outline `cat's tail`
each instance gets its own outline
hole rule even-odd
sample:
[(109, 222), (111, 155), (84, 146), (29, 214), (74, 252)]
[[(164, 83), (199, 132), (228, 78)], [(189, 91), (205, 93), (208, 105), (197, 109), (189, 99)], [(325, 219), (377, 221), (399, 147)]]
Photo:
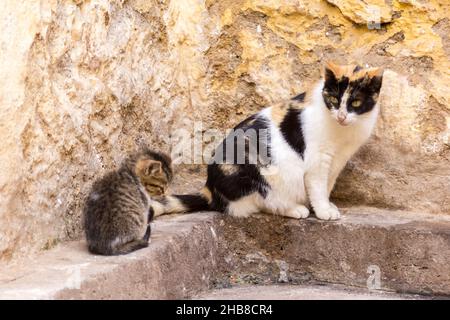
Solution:
[(195, 194), (177, 195), (172, 195), (166, 196), (159, 200), (154, 200), (152, 204), (154, 211), (154, 216), (159, 216), (165, 214), (186, 213), (211, 210), (211, 194), (208, 188), (204, 187), (200, 192)]

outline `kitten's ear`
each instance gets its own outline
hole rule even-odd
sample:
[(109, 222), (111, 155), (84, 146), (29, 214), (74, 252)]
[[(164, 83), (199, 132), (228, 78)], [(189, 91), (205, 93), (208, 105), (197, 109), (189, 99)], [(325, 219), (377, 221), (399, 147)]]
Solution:
[(153, 160), (148, 160), (148, 162), (145, 173), (147, 175), (152, 175), (157, 174), (162, 172), (162, 167), (161, 162)]
[(156, 174), (162, 171), (162, 167), (160, 162), (158, 161), (147, 159), (141, 159), (136, 163), (136, 167), (135, 170), (137, 175), (142, 176), (146, 176), (154, 174)]

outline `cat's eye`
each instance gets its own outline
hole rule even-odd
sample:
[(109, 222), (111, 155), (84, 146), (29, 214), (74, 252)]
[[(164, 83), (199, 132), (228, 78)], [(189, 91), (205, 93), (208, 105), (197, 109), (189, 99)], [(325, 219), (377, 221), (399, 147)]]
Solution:
[(329, 99), (331, 103), (336, 104), (338, 104), (338, 99), (336, 97), (332, 96), (329, 98)]
[(359, 100), (354, 100), (352, 103), (352, 107), (357, 108), (361, 106), (361, 101)]

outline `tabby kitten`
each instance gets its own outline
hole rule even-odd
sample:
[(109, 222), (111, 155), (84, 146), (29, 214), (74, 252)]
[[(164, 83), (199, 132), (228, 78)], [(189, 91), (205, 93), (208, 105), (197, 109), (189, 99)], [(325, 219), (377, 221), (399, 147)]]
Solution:
[[(239, 138), (229, 135), (216, 150), (214, 162), (208, 165), (208, 175), (205, 187), (200, 194), (167, 196), (161, 203), (154, 206), (155, 214), (209, 210), (216, 210), (235, 216), (244, 217), (257, 212), (267, 212), (293, 218), (307, 218), (312, 208), (319, 219), (328, 220), (338, 219), (341, 215), (338, 209), (328, 198), (339, 174), (349, 159), (369, 137), (376, 122), (379, 110), (378, 99), (382, 83), (383, 70), (379, 68), (364, 68), (354, 65), (342, 66), (327, 62), (324, 71), (324, 77), (311, 91), (302, 93), (287, 101), (273, 105), (246, 119), (235, 128), (245, 132), (252, 130), (260, 132), (255, 138), (244, 134), (245, 151), (238, 146)], [(236, 156), (223, 158), (230, 141), (232, 147), (247, 162), (243, 163), (236, 162)], [(258, 146), (251, 155), (247, 147), (252, 144)], [(258, 161), (248, 162), (252, 157)], [(267, 155), (270, 161), (263, 161)], [(266, 149), (265, 153), (261, 154), (262, 149)]]
[(84, 225), (89, 251), (96, 254), (107, 255), (116, 255), (125, 254), (148, 246), (151, 231), (150, 222), (153, 217), (153, 211), (151, 207), (151, 196), (163, 195), (172, 177), (171, 161), (169, 157), (163, 154), (145, 149), (125, 159), (118, 170), (109, 173), (94, 183), (84, 208)]

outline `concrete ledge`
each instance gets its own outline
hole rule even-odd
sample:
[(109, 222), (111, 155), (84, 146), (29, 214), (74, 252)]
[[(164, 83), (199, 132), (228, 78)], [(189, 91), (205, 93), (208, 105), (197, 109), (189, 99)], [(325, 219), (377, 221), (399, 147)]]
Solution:
[(313, 218), (301, 221), (266, 215), (259, 215), (246, 219), (237, 219), (214, 213), (202, 213), (161, 218), (154, 223), (151, 246), (126, 256), (110, 257), (95, 256), (88, 253), (83, 241), (62, 244), (38, 257), (15, 266), (10, 265), (0, 269), (0, 299), (174, 299), (189, 298), (210, 288), (221, 288), (244, 284), (271, 284), (279, 282), (298, 284), (325, 282), (367, 288), (368, 266), (375, 266), (380, 270), (381, 289), (391, 291), (450, 296), (450, 217), (446, 216), (393, 212), (368, 208), (344, 209), (343, 219), (337, 222), (323, 222)]

